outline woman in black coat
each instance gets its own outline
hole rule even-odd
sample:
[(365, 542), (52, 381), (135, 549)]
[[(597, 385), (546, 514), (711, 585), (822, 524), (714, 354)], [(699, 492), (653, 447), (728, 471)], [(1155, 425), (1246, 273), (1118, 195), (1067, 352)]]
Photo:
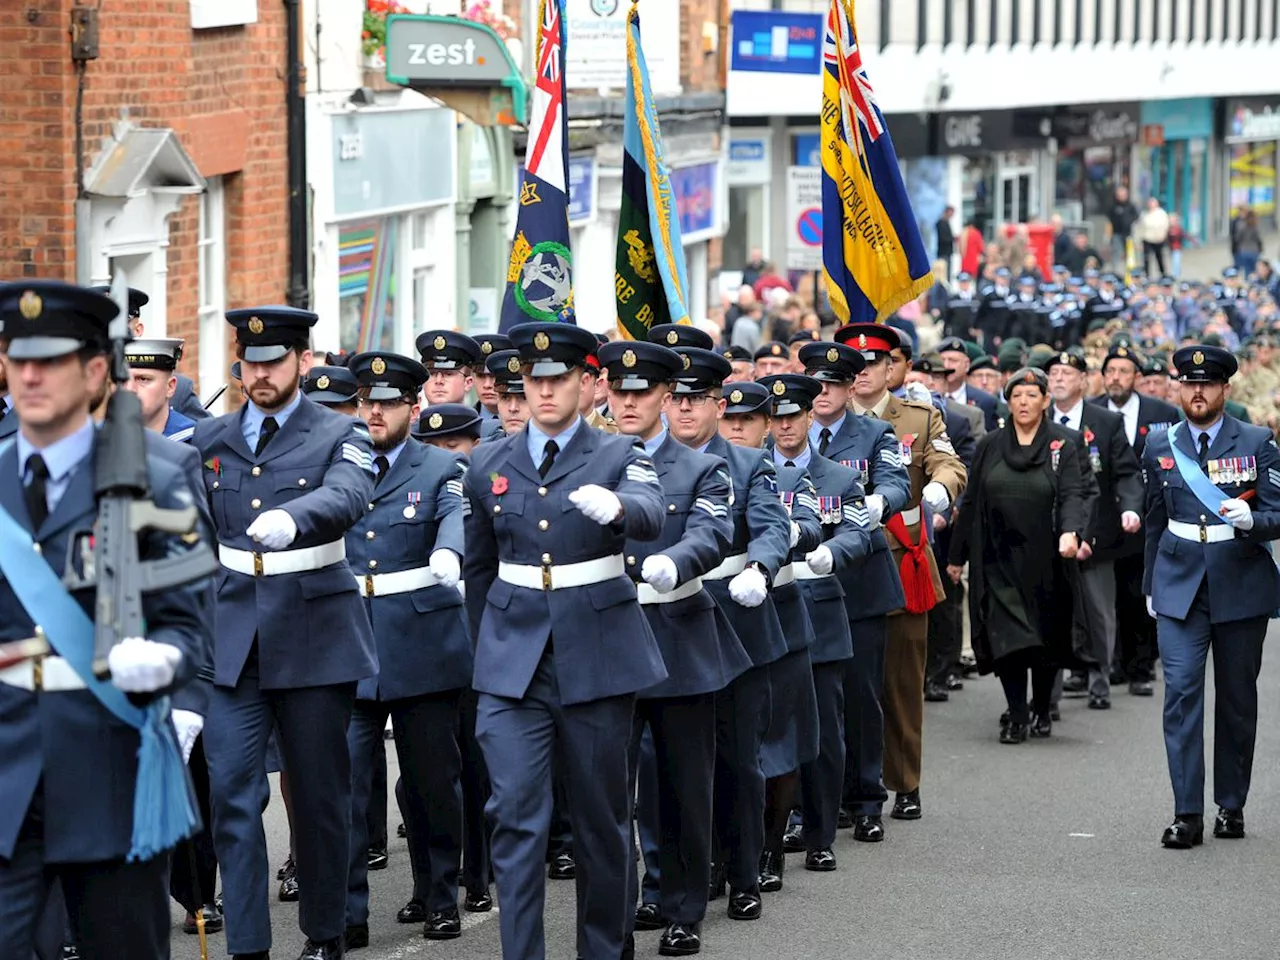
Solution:
[[(985, 436), (978, 444), (969, 472), (969, 485), (952, 533), (948, 574), (958, 583), (964, 563), (969, 563), (970, 610), (973, 648), (981, 673), (995, 672), (1003, 684), (1009, 708), (1008, 723), (1002, 723), (1000, 742), (1010, 744), (1051, 735), (1050, 698), (1058, 669), (1072, 657), (1073, 597), (1065, 561), (1073, 561), (1088, 529), (1089, 505), (1079, 458), (1078, 434), (1050, 422), (1044, 415), (1049, 405), (1048, 380), (1042, 370), (1025, 368), (1012, 375), (1003, 392), (1011, 413), (1006, 426)], [(1028, 673), (1031, 679), (1032, 707), (1028, 709)]]

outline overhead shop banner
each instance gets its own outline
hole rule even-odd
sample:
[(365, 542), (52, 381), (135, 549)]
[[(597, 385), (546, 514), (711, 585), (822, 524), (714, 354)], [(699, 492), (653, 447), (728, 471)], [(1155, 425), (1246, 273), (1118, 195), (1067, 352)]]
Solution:
[[(626, 47), (626, 30), (630, 4), (624, 0), (564, 0), (568, 40), (566, 56), (566, 80), (568, 89), (594, 92), (625, 89), (627, 64)], [(680, 92), (680, 0), (645, 0), (643, 8), (646, 23), (660, 25), (643, 34), (643, 48), (648, 68), (652, 92), (659, 95)]]

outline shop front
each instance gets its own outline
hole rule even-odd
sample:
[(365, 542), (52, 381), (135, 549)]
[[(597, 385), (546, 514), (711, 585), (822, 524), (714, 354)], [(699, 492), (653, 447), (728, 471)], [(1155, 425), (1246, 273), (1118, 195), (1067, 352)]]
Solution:
[(456, 324), (455, 174), (456, 114), (444, 108), (348, 110), (321, 114), (312, 135), (329, 139), (328, 151), (311, 150), (310, 177), (314, 193), (314, 301), (320, 317), (313, 338), (317, 349), (355, 352), (380, 349), (413, 355), (415, 334), (433, 325), (452, 327)]
[(1227, 175), (1227, 219), (1233, 219), (1245, 206), (1257, 215), (1264, 233), (1280, 228), (1276, 202), (1278, 146), (1280, 142), (1280, 95), (1271, 97), (1230, 100), (1225, 102), (1222, 129)]
[(1146, 101), (1141, 106), (1142, 144), (1137, 147), (1135, 202), (1142, 205), (1150, 197), (1157, 197), (1165, 209), (1180, 216), (1185, 230), (1200, 240), (1206, 239), (1209, 229), (1210, 144), (1214, 136), (1213, 101), (1209, 98), (1189, 98), (1185, 99)]
[(1117, 188), (1131, 188), (1133, 151), (1139, 136), (1141, 105), (1135, 102), (1092, 105), (1068, 105), (1055, 108), (1051, 116), (1052, 131), (1058, 145), (1055, 164), (1054, 209), (1067, 224), (1086, 227), (1099, 243)]
[(750, 261), (752, 251), (759, 249), (766, 259), (770, 256), (770, 210), (772, 173), (772, 134), (770, 130), (759, 128), (748, 129), (732, 128), (729, 142), (726, 175), (728, 190), (728, 225), (724, 240), (722, 260), (726, 267), (738, 270)]

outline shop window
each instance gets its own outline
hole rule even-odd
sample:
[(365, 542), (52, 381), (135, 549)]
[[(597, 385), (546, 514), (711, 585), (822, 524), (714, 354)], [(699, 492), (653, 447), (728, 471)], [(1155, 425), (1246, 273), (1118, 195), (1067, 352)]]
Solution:
[(342, 224), (339, 229), (340, 348), (345, 351), (395, 350), (395, 323), (397, 290), (396, 253), (399, 220), (395, 217)]
[(1264, 227), (1275, 228), (1277, 223), (1276, 193), (1277, 183), (1277, 141), (1244, 144), (1234, 144), (1229, 147), (1229, 201), (1230, 215), (1233, 220), (1242, 206), (1247, 206), (1257, 214)]
[(226, 308), (225, 187), (223, 178), (216, 176), (207, 179), (205, 192), (198, 196), (198, 328), (200, 349), (199, 356), (199, 380), (202, 391), (207, 393), (212, 385), (223, 385), (226, 366), (225, 348), (226, 326), (224, 314)]

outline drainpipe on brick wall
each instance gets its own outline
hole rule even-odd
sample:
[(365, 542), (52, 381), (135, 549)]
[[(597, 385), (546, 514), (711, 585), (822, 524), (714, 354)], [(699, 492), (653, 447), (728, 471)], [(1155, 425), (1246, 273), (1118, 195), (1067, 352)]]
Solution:
[(286, 297), (289, 305), (305, 309), (310, 307), (309, 268), (308, 189), (306, 167), (306, 129), (304, 87), (304, 65), (302, 59), (302, 10), (299, 0), (283, 0), (286, 11), (286, 94), (289, 213), (289, 279)]

